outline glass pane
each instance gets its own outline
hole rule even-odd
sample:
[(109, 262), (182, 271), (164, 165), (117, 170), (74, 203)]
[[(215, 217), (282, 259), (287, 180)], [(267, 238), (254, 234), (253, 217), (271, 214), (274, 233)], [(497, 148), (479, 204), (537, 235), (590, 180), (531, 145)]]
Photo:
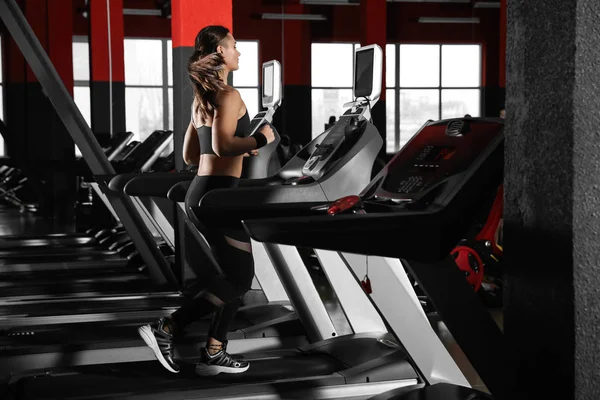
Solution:
[(163, 62), (162, 49), (162, 40), (133, 39), (125, 39), (124, 43), (125, 85), (163, 85), (162, 66)]
[(233, 73), (233, 87), (242, 86), (258, 86), (259, 79), (258, 50), (258, 42), (254, 41), (239, 41), (237, 44), (237, 48), (241, 55), (239, 59), (239, 69)]
[(396, 83), (396, 50), (396, 45), (388, 44), (385, 49), (386, 57), (386, 87), (394, 87)]
[[(313, 43), (311, 50), (311, 81), (312, 87), (345, 87), (352, 88), (353, 66), (353, 44), (333, 44)], [(330, 67), (335, 64), (335, 68)]]
[(442, 45), (442, 87), (479, 87), (481, 79), (481, 51), (479, 45)]
[(438, 87), (440, 82), (439, 75), (439, 45), (400, 45), (400, 87)]
[(167, 40), (167, 65), (168, 81), (168, 85), (171, 86), (173, 85), (173, 55), (172, 40)]
[(480, 111), (480, 89), (467, 89), (463, 90), (459, 89), (450, 89), (448, 90), (442, 90), (442, 119), (458, 117), (462, 117), (466, 114), (469, 114), (473, 117), (479, 117)]
[(259, 108), (259, 89), (251, 89), (247, 88), (245, 89), (238, 89), (248, 111), (251, 120), (258, 112)]
[[(87, 86), (74, 86), (74, 101), (88, 125), (91, 126), (91, 111), (90, 88)], [(81, 157), (82, 155), (77, 145), (75, 144), (75, 157)]]
[(133, 140), (145, 140), (153, 131), (163, 129), (163, 93), (161, 88), (136, 88), (126, 87), (125, 96), (126, 94), (126, 129), (134, 134)]
[(87, 86), (74, 86), (74, 101), (84, 118), (88, 125), (91, 126), (91, 111), (90, 88)]
[(395, 107), (395, 89), (387, 89), (386, 92), (386, 151), (388, 154), (398, 152), (395, 144), (395, 128), (396, 124)]
[(90, 77), (89, 52), (89, 46), (87, 42), (73, 42), (73, 76), (75, 81), (89, 81)]
[(400, 148), (404, 146), (428, 119), (439, 120), (439, 90), (426, 89), (426, 90), (411, 89), (409, 90), (400, 90)]
[(312, 89), (312, 137), (313, 139), (325, 131), (325, 126), (329, 121), (330, 117), (333, 116), (337, 120), (344, 110), (343, 105), (344, 103), (352, 101), (352, 89)]
[(169, 123), (168, 130), (173, 130), (174, 124), (173, 100), (173, 88), (169, 88), (168, 91), (168, 107)]

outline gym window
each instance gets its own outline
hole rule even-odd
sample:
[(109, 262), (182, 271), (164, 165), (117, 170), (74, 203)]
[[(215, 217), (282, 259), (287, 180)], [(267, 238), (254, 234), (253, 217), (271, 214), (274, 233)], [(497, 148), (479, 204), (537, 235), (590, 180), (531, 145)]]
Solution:
[(172, 97), (172, 76), (168, 76), (171, 70), (168, 66), (171, 58), (171, 51), (170, 40), (164, 39), (136, 39), (124, 39), (125, 92), (125, 105), (126, 129), (134, 134), (133, 140), (144, 141), (154, 130), (165, 130), (172, 129), (172, 109), (171, 105)]
[[(352, 100), (352, 93), (353, 59), (354, 50), (360, 46), (358, 43), (313, 43), (311, 50), (312, 119), (312, 135), (313, 139), (324, 131), (325, 125), (333, 115), (337, 120), (344, 110), (343, 104)], [(395, 117), (393, 91), (391, 100), (388, 92), (386, 100), (386, 128), (388, 141), (387, 152), (393, 152), (394, 146)], [(386, 45), (386, 79), (388, 83), (394, 85), (395, 69), (394, 45)], [(330, 65), (336, 65), (335, 69), (327, 67)]]
[[(423, 45), (387, 44), (385, 49), (386, 57), (386, 152), (392, 154), (398, 151), (413, 136), (426, 120), (462, 116), (467, 113), (475, 117), (480, 115), (481, 81), (481, 45)], [(342, 103), (351, 101), (352, 91), (353, 49), (359, 46), (355, 43), (312, 43), (311, 77), (312, 95), (312, 137), (314, 138), (324, 131), (324, 126), (332, 115), (338, 118), (343, 111)], [(326, 66), (336, 65), (335, 69)]]
[[(89, 84), (90, 76), (89, 44), (86, 36), (75, 36), (73, 39), (73, 55), (74, 101), (88, 125), (91, 126), (91, 111), (90, 88)], [(75, 144), (75, 154), (79, 157), (81, 153)]]
[(250, 118), (254, 117), (262, 107), (259, 96), (259, 50), (258, 41), (237, 41), (237, 50), (241, 53), (239, 65), (239, 69), (233, 72), (233, 81), (232, 86), (236, 88), (240, 93), (242, 99), (246, 105)]
[[(393, 70), (396, 64), (394, 77), (386, 73), (388, 126), (392, 115), (399, 123), (393, 125), (395, 130), (391, 131), (388, 127), (387, 135), (387, 148), (389, 153), (394, 153), (404, 146), (423, 124), (429, 119), (435, 120), (463, 116), (468, 113), (474, 117), (480, 116), (481, 90), (481, 45), (447, 45), (441, 44), (427, 45), (402, 44), (387, 46), (387, 68)], [(393, 68), (389, 67), (393, 60)]]
[[(316, 138), (319, 134), (323, 133), (330, 117), (334, 116), (337, 120), (343, 111), (343, 104), (352, 100), (353, 55), (356, 44), (352, 43), (311, 43), (311, 78), (312, 128), (312, 139)], [(330, 67), (335, 64), (335, 68)]]
[(74, 37), (73, 46), (73, 66), (74, 88), (74, 100), (87, 123), (91, 126), (91, 114), (89, 76), (90, 71), (89, 58), (89, 45), (86, 37), (81, 37)]
[[(125, 77), (126, 129), (134, 134), (133, 140), (144, 140), (154, 131), (160, 129), (173, 130), (173, 100), (172, 41), (168, 39), (137, 39), (125, 39), (124, 44)], [(259, 108), (258, 51), (258, 42), (253, 41), (238, 42), (237, 48), (243, 54), (240, 58), (240, 70), (233, 73), (233, 85), (239, 90), (251, 116), (255, 115)], [(89, 77), (89, 47), (87, 37), (74, 37), (73, 48), (73, 59), (75, 86), (74, 91), (74, 99), (88, 124), (91, 125), (91, 115)], [(172, 151), (172, 145), (164, 153)]]

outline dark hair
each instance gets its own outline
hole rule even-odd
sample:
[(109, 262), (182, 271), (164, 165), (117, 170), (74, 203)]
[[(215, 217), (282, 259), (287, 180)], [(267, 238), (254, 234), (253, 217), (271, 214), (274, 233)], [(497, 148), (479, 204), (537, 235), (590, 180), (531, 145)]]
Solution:
[(210, 111), (218, 107), (216, 100), (219, 92), (226, 89), (226, 85), (221, 79), (219, 75), (224, 68), (225, 63), (221, 54), (217, 53), (217, 48), (227, 36), (230, 31), (226, 27), (213, 25), (204, 27), (197, 35), (195, 41), (194, 51), (187, 63), (188, 72), (194, 92), (194, 96), (197, 104), (195, 111), (199, 111), (203, 119), (207, 119)]

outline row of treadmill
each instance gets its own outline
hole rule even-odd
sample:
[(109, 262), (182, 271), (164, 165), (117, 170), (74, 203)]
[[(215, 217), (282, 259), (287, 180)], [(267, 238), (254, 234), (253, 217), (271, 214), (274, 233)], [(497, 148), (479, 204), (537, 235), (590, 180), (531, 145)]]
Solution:
[[(0, 329), (1, 335), (0, 372), (5, 398), (20, 399), (418, 399), (503, 399), (501, 366), (494, 363), (503, 352), (503, 337), (498, 327), (449, 254), (482, 215), (482, 206), (494, 197), (503, 177), (503, 121), (495, 119), (467, 117), (427, 122), (372, 180), (372, 169), (384, 141), (371, 121), (371, 111), (381, 93), (382, 49), (375, 45), (355, 49), (353, 98), (337, 121), (273, 173), (273, 159), (280, 135), (256, 157), (245, 158), (245, 177), (237, 188), (212, 190), (191, 211), (182, 206), (194, 173), (190, 171), (170, 172), (158, 158), (172, 139), (172, 132), (158, 131), (128, 152), (129, 135), (116, 136), (102, 154), (119, 175), (95, 175), (90, 185), (118, 221), (126, 213), (137, 213), (147, 234), (155, 240), (157, 251), (150, 255), (139, 248), (125, 225), (79, 234), (0, 238)], [(257, 275), (228, 337), (228, 351), (250, 361), (250, 369), (242, 374), (200, 378), (193, 373), (210, 319), (196, 321), (176, 345), (175, 358), (182, 370), (174, 375), (163, 369), (137, 334), (137, 327), (172, 313), (211, 274), (219, 271), (200, 229), (243, 227), (251, 235)], [(487, 392), (474, 390), (438, 336), (415, 293), (415, 281), (427, 297), (486, 386)], [(263, 64), (263, 111), (252, 120), (253, 131), (270, 122), (282, 101), (281, 67), (276, 60)], [(335, 317), (306, 266), (306, 248), (318, 262), (339, 309)], [(116, 194), (130, 198), (133, 208), (123, 210), (110, 201)], [(149, 260), (157, 255), (168, 268), (156, 269)], [(368, 274), (369, 290), (360, 282)]]

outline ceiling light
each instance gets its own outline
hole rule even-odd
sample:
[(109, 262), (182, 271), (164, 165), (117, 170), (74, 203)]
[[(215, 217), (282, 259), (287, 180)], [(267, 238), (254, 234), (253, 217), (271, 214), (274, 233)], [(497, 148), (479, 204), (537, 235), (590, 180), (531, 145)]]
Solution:
[(325, 15), (311, 14), (288, 14), (266, 13), (262, 13), (262, 19), (281, 20), (293, 20), (316, 21), (325, 21), (326, 19)]
[(475, 24), (479, 24), (481, 19), (477, 18), (456, 18), (434, 17), (420, 17), (418, 21), (420, 23), (456, 23)]

